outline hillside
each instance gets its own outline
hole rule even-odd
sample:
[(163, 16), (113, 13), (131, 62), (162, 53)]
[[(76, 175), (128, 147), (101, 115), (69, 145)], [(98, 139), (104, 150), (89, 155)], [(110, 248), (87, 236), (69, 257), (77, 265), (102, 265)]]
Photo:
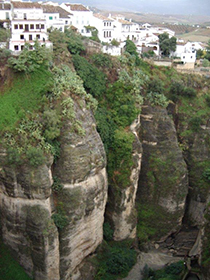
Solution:
[(53, 43), (53, 52), (37, 44), (34, 52), (26, 49), (18, 56), (7, 56), (0, 69), (2, 85), (0, 97), (2, 115), (0, 121), (0, 228), (1, 238), (30, 277), (36, 280), (113, 280), (125, 278), (136, 261), (138, 252), (153, 249), (182, 258), (180, 263), (169, 266), (156, 274), (149, 270), (156, 279), (181, 280), (187, 271), (183, 264), (186, 255), (204, 280), (209, 280), (210, 254), (210, 217), (209, 213), (210, 175), (210, 122), (210, 80), (204, 76), (183, 74), (179, 73), (173, 68), (155, 66), (144, 61), (139, 57), (132, 41), (127, 41), (124, 54), (116, 58), (99, 52), (92, 51), (83, 37), (67, 29), (64, 34), (55, 29), (48, 35)]

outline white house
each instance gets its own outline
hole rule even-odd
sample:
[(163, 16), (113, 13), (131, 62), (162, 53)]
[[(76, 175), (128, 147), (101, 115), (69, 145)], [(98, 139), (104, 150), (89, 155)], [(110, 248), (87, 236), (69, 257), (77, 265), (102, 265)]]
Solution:
[(0, 2), (0, 23), (2, 23), (3, 27), (7, 28), (8, 26), (9, 28), (9, 22), (11, 19), (11, 4), (8, 2)]
[(44, 18), (46, 21), (46, 25), (47, 29), (50, 28), (57, 29), (63, 32), (64, 32), (65, 27), (70, 27), (68, 26), (72, 25), (72, 14), (59, 6), (53, 5), (43, 4), (42, 6), (44, 17)]
[(94, 13), (93, 18), (91, 25), (97, 28), (98, 32), (98, 36), (100, 40), (100, 41), (110, 43), (114, 37), (113, 38), (114, 33), (113, 20), (100, 14), (95, 14)]
[(9, 44), (9, 49), (15, 52), (19, 52), (23, 49), (26, 42), (27, 42), (31, 45), (31, 49), (33, 49), (34, 40), (38, 40), (41, 45), (45, 44), (48, 48), (53, 44), (48, 41), (48, 36), (46, 26), (46, 22), (44, 18), (43, 10), (40, 4), (33, 2), (12, 2), (12, 9), (11, 32), (11, 38)]
[(113, 27), (114, 25), (114, 35), (113, 37), (118, 41), (124, 41), (127, 39), (134, 40), (132, 41), (136, 40), (136, 33), (139, 29), (139, 25), (138, 24), (131, 21), (126, 20), (123, 16), (117, 15), (118, 16), (113, 16), (109, 15), (109, 18), (114, 20)]
[(76, 27), (80, 33), (84, 36), (91, 36), (91, 34), (88, 29), (87, 31), (85, 27), (86, 26), (90, 26), (92, 21), (93, 21), (93, 12), (81, 4), (73, 4), (67, 3), (63, 3), (59, 6), (64, 9), (73, 14), (72, 21), (72, 25)]

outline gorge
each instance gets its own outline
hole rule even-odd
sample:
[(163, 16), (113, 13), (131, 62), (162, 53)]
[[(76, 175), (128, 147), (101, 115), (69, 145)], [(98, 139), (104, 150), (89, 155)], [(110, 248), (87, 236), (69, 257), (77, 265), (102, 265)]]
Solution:
[(135, 53), (125, 52), (119, 59), (99, 53), (87, 53), (83, 47), (75, 53), (58, 40), (59, 33), (54, 38), (54, 50), (50, 64), (48, 57), (40, 62), (39, 55), (43, 56), (42, 49), (36, 49), (37, 62), (33, 57), (34, 71), (18, 70), (4, 65), (8, 58), (4, 58), (0, 68), (1, 74), (0, 127), (1, 131), (0, 154), (0, 220), (2, 241), (15, 253), (15, 257), (32, 279), (39, 280), (52, 280), (117, 279), (125, 277), (136, 261), (135, 249), (142, 251), (153, 249), (183, 258), (191, 258), (191, 263), (198, 266), (200, 275), (206, 280), (210, 279), (210, 196), (209, 192), (210, 176), (210, 101), (209, 78), (204, 76), (181, 74), (172, 68), (154, 66), (138, 58)]

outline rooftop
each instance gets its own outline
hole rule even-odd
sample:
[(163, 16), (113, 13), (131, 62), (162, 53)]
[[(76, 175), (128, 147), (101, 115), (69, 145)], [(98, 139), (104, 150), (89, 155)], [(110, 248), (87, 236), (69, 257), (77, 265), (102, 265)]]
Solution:
[(69, 18), (70, 15), (73, 15), (69, 12), (68, 12), (62, 8), (58, 6), (46, 5), (42, 5), (43, 12), (46, 13), (59, 13), (59, 17), (62, 18)]
[(84, 6), (81, 4), (74, 4), (66, 3), (64, 4), (68, 7), (70, 7), (71, 11), (89, 11), (89, 9), (88, 9)]
[(14, 8), (25, 9), (31, 9), (35, 8), (40, 9), (42, 8), (40, 4), (36, 2), (19, 2), (13, 1), (15, 2), (11, 2)]
[(107, 17), (100, 14), (94, 14), (94, 18), (95, 17), (104, 21), (113, 21), (113, 20)]

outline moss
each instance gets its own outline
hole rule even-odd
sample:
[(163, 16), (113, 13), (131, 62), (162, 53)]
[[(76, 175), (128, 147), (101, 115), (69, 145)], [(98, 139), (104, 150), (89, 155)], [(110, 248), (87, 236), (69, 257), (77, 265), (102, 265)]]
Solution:
[(10, 279), (17, 280), (31, 280), (31, 278), (26, 274), (24, 270), (12, 256), (12, 255), (9, 249), (6, 245), (5, 246), (0, 238), (0, 278), (6, 280), (12, 280)]

